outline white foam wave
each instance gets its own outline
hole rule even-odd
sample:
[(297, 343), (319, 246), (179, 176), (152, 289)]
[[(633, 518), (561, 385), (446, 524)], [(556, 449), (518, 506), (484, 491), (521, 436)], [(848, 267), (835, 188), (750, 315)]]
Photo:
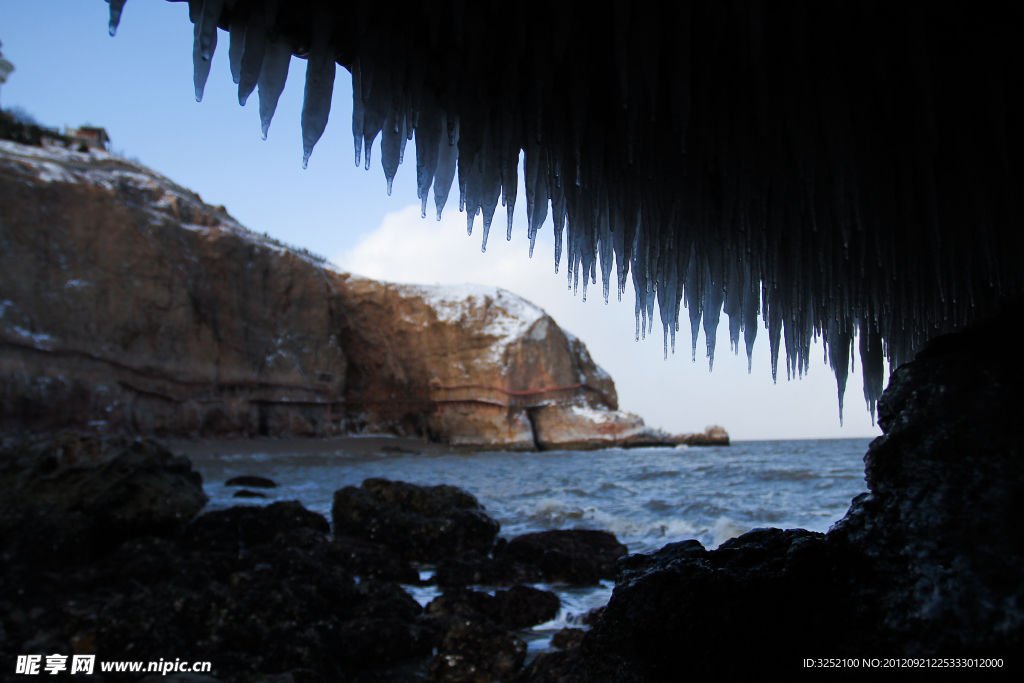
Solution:
[(654, 541), (666, 543), (693, 538), (699, 529), (685, 519), (673, 517), (657, 519), (638, 519), (615, 514), (593, 506), (581, 506), (554, 499), (544, 499), (531, 506), (522, 507), (517, 510), (516, 518), (524, 521), (526, 527), (551, 529), (566, 528), (580, 528), (599, 529), (612, 532), (622, 543), (647, 545)]

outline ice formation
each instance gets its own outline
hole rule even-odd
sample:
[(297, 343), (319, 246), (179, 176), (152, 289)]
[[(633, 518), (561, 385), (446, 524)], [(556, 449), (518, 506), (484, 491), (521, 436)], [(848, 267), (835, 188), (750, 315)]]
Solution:
[[(190, 0), (197, 100), (201, 96), (219, 28), (231, 32), (231, 66), (242, 102), (257, 81), (265, 136), (293, 54), (308, 60), (302, 122), (304, 164), (328, 121), (335, 62), (352, 71), (354, 159), (369, 168), (371, 143), (381, 136), (381, 160), (389, 191), (408, 141), (415, 140), (417, 192), (424, 216), (431, 186), (438, 217), (455, 187), (471, 233), (479, 215), (484, 248), (498, 199), (514, 208), (521, 153), (530, 248), (550, 212), (557, 272), (563, 251), (570, 288), (596, 284), (599, 270), (606, 301), (613, 283), (619, 298), (631, 280), (636, 294), (637, 336), (652, 332), (657, 303), (666, 353), (688, 318), (693, 357), (702, 321), (712, 365), (720, 312), (729, 316), (729, 344), (738, 354), (741, 336), (749, 358), (760, 313), (768, 330), (774, 376), (783, 346), (787, 377), (807, 371), (811, 341), (820, 336), (839, 384), (840, 406), (855, 345), (859, 347), (866, 400), (871, 411), (882, 389), (883, 357), (893, 366), (909, 359), (925, 340), (992, 312), (1001, 301), (1024, 290), (1024, 244), (1015, 205), (1021, 194), (1021, 69), (1011, 5), (983, 10), (948, 0), (919, 4), (806, 0), (778, 6), (734, 1), (576, 3), (568, 0), (491, 3), (439, 0), (395, 4), (337, 0)], [(112, 33), (124, 1), (110, 0)]]

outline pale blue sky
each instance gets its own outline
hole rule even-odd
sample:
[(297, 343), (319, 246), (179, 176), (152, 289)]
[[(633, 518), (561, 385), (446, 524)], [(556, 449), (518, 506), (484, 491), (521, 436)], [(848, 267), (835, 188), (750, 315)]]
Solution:
[(714, 372), (709, 375), (700, 336), (696, 363), (691, 363), (685, 330), (677, 354), (663, 361), (661, 333), (635, 344), (632, 293), (606, 306), (600, 299), (600, 283), (585, 304), (566, 290), (564, 275), (553, 275), (550, 222), (543, 228), (534, 259), (529, 262), (522, 206), (517, 213), (512, 243), (504, 241), (505, 218), (500, 205), (486, 254), (480, 254), (479, 234), (465, 238), (465, 215), (458, 213), (457, 196), (450, 198), (442, 223), (418, 218), (413, 147), (398, 172), (391, 197), (387, 196), (378, 147), (373, 150), (371, 171), (354, 168), (351, 132), (351, 82), (347, 70), (338, 68), (330, 121), (305, 170), (301, 169), (302, 143), (299, 123), (305, 62), (295, 58), (267, 140), (262, 141), (255, 93), (245, 108), (239, 107), (227, 63), (227, 34), (221, 33), (203, 103), (195, 103), (192, 81), (192, 30), (185, 3), (128, 0), (116, 39), (107, 36), (107, 4), (101, 0), (0, 0), (0, 36), (4, 54), (17, 68), (0, 91), (2, 107), (22, 107), (47, 126), (91, 124), (107, 127), (115, 149), (199, 193), (208, 204), (222, 204), (247, 227), (328, 257), (348, 269), (392, 281), (445, 282), (473, 281), (502, 286), (533, 300), (587, 344), (593, 356), (615, 379), (623, 409), (640, 414), (648, 423), (674, 432), (702, 430), (707, 424), (722, 424), (736, 438), (836, 438), (878, 435), (863, 406), (860, 374), (851, 376), (846, 396), (846, 425), (840, 429), (834, 379), (826, 365), (812, 361), (808, 378), (772, 385), (766, 331), (761, 330), (755, 347), (753, 374), (747, 375), (745, 356), (734, 357), (728, 349), (727, 315), (722, 317)]

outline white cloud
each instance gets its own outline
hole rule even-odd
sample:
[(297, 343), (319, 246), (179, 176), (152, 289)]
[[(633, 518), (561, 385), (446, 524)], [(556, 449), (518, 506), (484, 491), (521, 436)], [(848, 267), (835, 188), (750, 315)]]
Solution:
[[(722, 424), (735, 439), (830, 438), (873, 436), (880, 434), (863, 407), (860, 375), (851, 375), (846, 394), (845, 427), (839, 428), (836, 383), (827, 365), (813, 363), (805, 379), (772, 383), (766, 330), (761, 328), (755, 345), (752, 374), (748, 375), (745, 355), (734, 356), (729, 349), (727, 316), (721, 315), (714, 372), (709, 374), (702, 331), (697, 341), (697, 362), (691, 362), (687, 326), (678, 333), (676, 354), (663, 359), (662, 332), (657, 322), (651, 338), (635, 343), (634, 301), (631, 283), (621, 302), (616, 302), (613, 282), (609, 305), (603, 304), (600, 280), (589, 288), (587, 303), (567, 290), (564, 256), (560, 274), (554, 274), (551, 222), (545, 223), (538, 237), (534, 257), (529, 260), (525, 226), (517, 215), (512, 242), (506, 242), (506, 213), (498, 206), (485, 254), (479, 253), (483, 222), (477, 217), (472, 237), (466, 236), (466, 215), (448, 207), (441, 222), (434, 221), (430, 204), (427, 219), (422, 219), (417, 205), (387, 215), (380, 226), (351, 249), (333, 259), (344, 269), (376, 279), (423, 284), (474, 283), (501, 286), (541, 306), (563, 327), (584, 340), (595, 359), (615, 380), (622, 408), (641, 415), (647, 423), (674, 432), (698, 431), (711, 424)], [(821, 345), (815, 345), (812, 354), (823, 356)]]

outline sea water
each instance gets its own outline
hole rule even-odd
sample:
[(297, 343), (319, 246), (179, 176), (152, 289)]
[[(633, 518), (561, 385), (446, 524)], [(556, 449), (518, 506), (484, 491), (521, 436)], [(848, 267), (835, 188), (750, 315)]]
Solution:
[[(844, 515), (852, 498), (866, 490), (862, 460), (870, 439), (763, 441), (735, 442), (729, 447), (693, 447), (524, 452), (483, 451), (457, 453), (431, 448), (411, 453), (405, 439), (402, 447), (298, 449), (276, 448), (269, 452), (224, 453), (200, 452), (191, 455), (195, 467), (202, 473), (212, 509), (293, 499), (330, 518), (333, 491), (374, 476), (429, 486), (443, 483), (459, 486), (474, 494), (501, 526), (501, 536), (507, 538), (533, 531), (569, 528), (609, 530), (634, 553), (653, 551), (669, 543), (695, 538), (710, 549), (735, 536), (758, 527), (799, 528), (823, 532)], [(538, 584), (559, 594), (564, 605), (557, 619), (524, 633), (533, 654), (547, 648), (551, 634), (609, 599), (614, 584), (608, 582), (585, 588)], [(222, 484), (237, 475), (257, 475), (273, 479), (280, 487), (264, 491), (268, 499), (233, 499), (235, 489)], [(406, 587), (422, 605), (440, 593), (436, 588)], [(423, 566), (421, 575), (428, 578), (432, 568)]]

